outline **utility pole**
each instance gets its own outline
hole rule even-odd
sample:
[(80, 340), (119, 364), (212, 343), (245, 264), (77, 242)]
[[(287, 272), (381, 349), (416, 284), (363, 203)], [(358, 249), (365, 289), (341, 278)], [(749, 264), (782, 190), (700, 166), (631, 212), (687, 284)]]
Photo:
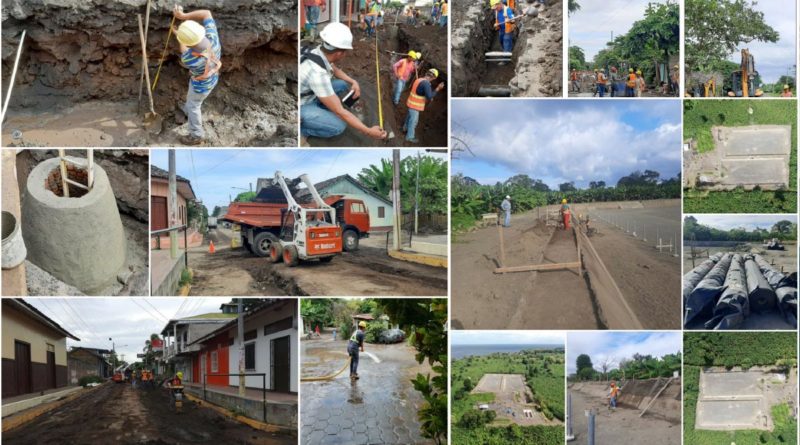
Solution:
[[(177, 226), (178, 216), (176, 166), (175, 149), (169, 149), (168, 153), (169, 157), (169, 211), (170, 215), (169, 220), (169, 227), (173, 228)], [(173, 259), (177, 258), (178, 252), (178, 234), (176, 230), (172, 230), (169, 232), (170, 240), (170, 257)]]
[(245, 397), (245, 378), (244, 374), (245, 370), (245, 360), (244, 331), (243, 299), (238, 297), (237, 302), (237, 333), (239, 340), (239, 389), (238, 393), (240, 397)]
[(402, 218), (402, 209), (400, 199), (400, 149), (393, 149), (393, 175), (392, 192), (393, 214), (393, 250), (398, 251), (400, 248), (400, 234)]
[(419, 205), (419, 188), (420, 172), (421, 156), (418, 150), (417, 169), (416, 181), (415, 198), (415, 208), (414, 231), (414, 235), (418, 234), (418, 227)]

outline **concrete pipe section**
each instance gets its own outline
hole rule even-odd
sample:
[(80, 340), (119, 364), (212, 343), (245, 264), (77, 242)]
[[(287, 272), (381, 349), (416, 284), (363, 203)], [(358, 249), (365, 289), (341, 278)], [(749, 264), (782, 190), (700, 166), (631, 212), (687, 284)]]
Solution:
[[(88, 294), (96, 294), (114, 282), (126, 259), (126, 243), (122, 224), (114, 194), (105, 171), (98, 165), (94, 163), (94, 183), (90, 192), (70, 185), (69, 197), (64, 197), (58, 158), (54, 158), (42, 162), (33, 169), (28, 178), (22, 204), (22, 219), (24, 239), (28, 248), (28, 259), (63, 282), (74, 286)], [(70, 164), (68, 171), (68, 179), (86, 184), (86, 170)]]
[(26, 259), (26, 249), (18, 222), (16, 217), (9, 212), (2, 211), (2, 269), (10, 269), (18, 266)]

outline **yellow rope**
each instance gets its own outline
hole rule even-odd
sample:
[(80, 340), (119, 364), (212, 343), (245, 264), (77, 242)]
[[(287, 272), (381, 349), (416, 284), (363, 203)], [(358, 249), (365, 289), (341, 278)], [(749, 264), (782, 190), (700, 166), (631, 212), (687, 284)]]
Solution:
[(352, 356), (346, 363), (340, 370), (333, 374), (317, 377), (301, 377), (301, 382), (307, 382), (327, 380), (331, 380), (341, 374), (344, 370), (348, 368), (352, 360)]
[[(382, 105), (381, 90), (380, 76), (379, 61), (378, 36), (378, 30), (377, 23), (374, 24), (375, 36), (375, 46), (376, 68), (376, 73), (377, 79), (376, 83), (377, 87), (378, 102), (379, 114), (379, 125), (382, 130), (384, 126), (383, 123)], [(376, 20), (377, 22), (377, 15)]]
[(171, 37), (173, 28), (175, 21), (175, 17), (174, 14), (171, 23), (169, 27), (168, 37), (163, 51), (155, 77), (151, 91), (155, 91), (155, 89), (159, 79), (160, 73), (167, 51), (168, 47)]

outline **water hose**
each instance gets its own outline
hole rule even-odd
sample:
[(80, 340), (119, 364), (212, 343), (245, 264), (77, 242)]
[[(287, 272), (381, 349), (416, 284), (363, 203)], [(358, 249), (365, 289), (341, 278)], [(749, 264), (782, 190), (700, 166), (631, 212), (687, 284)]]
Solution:
[(325, 376), (315, 377), (301, 377), (301, 382), (308, 382), (321, 381), (332, 380), (346, 370), (349, 366), (352, 360), (352, 355), (344, 366), (338, 371), (334, 373)]
[(162, 53), (161, 59), (156, 73), (151, 91), (155, 91), (159, 78), (161, 69), (167, 52), (168, 47), (171, 37), (174, 24), (176, 19), (174, 15), (169, 27), (168, 37), (166, 41), (164, 49)]

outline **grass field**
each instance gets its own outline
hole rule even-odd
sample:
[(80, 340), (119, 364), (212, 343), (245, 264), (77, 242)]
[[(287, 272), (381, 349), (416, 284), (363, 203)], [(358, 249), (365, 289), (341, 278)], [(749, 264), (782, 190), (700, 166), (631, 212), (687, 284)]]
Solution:
[(469, 394), (464, 385), (467, 378), (473, 385), (478, 383), (484, 374), (498, 373), (509, 374), (522, 374), (540, 404), (546, 406), (553, 416), (564, 421), (564, 350), (539, 350), (514, 353), (497, 353), (487, 356), (473, 356), (453, 361), (452, 365), (451, 384), (452, 403), (451, 407), (452, 433), (453, 443), (463, 445), (526, 444), (555, 445), (564, 443), (564, 429), (562, 425), (554, 426), (522, 426), (495, 421), (491, 426), (484, 426), (470, 429), (459, 426), (459, 421), (464, 414), (474, 409), (474, 405), (494, 401), (494, 394)]
[(746, 364), (750, 366), (765, 365), (773, 365), (782, 361), (791, 363), (795, 368), (797, 363), (796, 344), (797, 334), (789, 332), (766, 332), (716, 333), (685, 333), (684, 345), (684, 445), (695, 445), (766, 444), (777, 445), (788, 444), (796, 444), (797, 421), (792, 417), (790, 407), (786, 404), (781, 404), (770, 407), (775, 426), (773, 431), (746, 430), (724, 431), (695, 430), (697, 400), (699, 395), (699, 381), (701, 369), (706, 366), (720, 366), (731, 367)]
[[(792, 125), (792, 147), (790, 165), (790, 188), (786, 191), (737, 190), (727, 191), (703, 192), (688, 189), (684, 190), (684, 213), (795, 213), (797, 209), (796, 193), (797, 187), (797, 113), (795, 100), (687, 100), (684, 104), (684, 140), (692, 138), (697, 141), (699, 152), (713, 151), (714, 146), (711, 133), (711, 126), (785, 125)], [(752, 115), (747, 111), (752, 108)]]

